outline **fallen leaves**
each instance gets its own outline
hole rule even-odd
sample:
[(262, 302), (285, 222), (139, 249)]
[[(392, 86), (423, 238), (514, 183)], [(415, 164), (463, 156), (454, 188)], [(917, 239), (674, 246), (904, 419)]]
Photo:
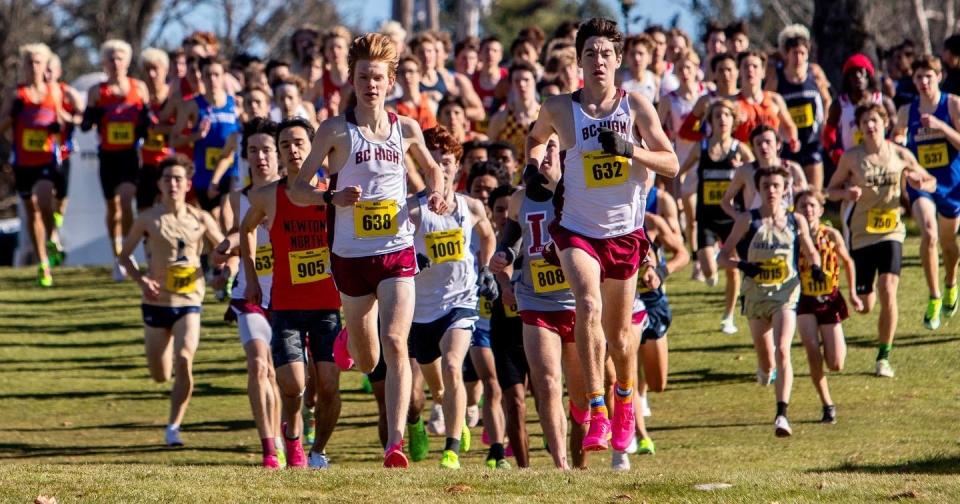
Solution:
[(472, 487), (464, 484), (456, 484), (446, 488), (445, 492), (456, 495), (468, 492), (472, 490)]

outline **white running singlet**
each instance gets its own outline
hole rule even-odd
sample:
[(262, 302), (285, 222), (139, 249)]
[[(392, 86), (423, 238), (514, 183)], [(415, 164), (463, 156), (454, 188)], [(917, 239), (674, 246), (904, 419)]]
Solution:
[(415, 276), (416, 300), (413, 323), (428, 323), (439, 319), (455, 308), (473, 309), (477, 307), (477, 275), (472, 244), (474, 223), (465, 199), (458, 193), (455, 197), (456, 208), (451, 215), (442, 216), (428, 210), (426, 198), (420, 196), (420, 225), (415, 236), (416, 251), (430, 258), (430, 266), (422, 270)]
[[(256, 227), (256, 253), (254, 261), (257, 272), (257, 278), (260, 285), (262, 294), (261, 307), (266, 308), (270, 307), (273, 267), (273, 255), (268, 228), (262, 223)], [(237, 277), (231, 296), (232, 299), (244, 299), (246, 284), (243, 261), (241, 260)], [(246, 192), (242, 191), (240, 195), (240, 209), (239, 213), (242, 219), (250, 209), (250, 204)]]

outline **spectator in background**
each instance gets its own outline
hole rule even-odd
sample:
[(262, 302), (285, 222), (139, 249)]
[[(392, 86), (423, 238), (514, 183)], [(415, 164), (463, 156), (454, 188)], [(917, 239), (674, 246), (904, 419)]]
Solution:
[(748, 51), (750, 44), (748, 29), (747, 25), (743, 20), (739, 20), (728, 25), (724, 30), (727, 43), (727, 49), (737, 54)]
[(651, 36), (644, 33), (627, 37), (624, 44), (624, 62), (627, 66), (618, 73), (619, 87), (629, 92), (638, 92), (653, 104), (659, 101), (659, 92), (660, 78), (649, 69), (655, 48), (655, 41)]
[(705, 46), (706, 54), (703, 63), (705, 65), (704, 72), (707, 81), (713, 81), (714, 79), (712, 71), (709, 66), (716, 55), (728, 52), (728, 45), (724, 27), (713, 21), (709, 21), (704, 30), (704, 34), (701, 40)]
[(409, 117), (417, 121), (423, 131), (433, 128), (438, 124), (434, 111), (437, 105), (428, 93), (421, 91), (421, 71), (420, 60), (412, 56), (405, 56), (400, 59), (397, 70), (396, 82), (402, 93), (400, 98), (386, 103), (387, 109), (395, 111), (399, 115)]
[(457, 74), (463, 75), (468, 78), (474, 74), (477, 68), (480, 42), (479, 38), (471, 36), (457, 43), (454, 50), (454, 69)]

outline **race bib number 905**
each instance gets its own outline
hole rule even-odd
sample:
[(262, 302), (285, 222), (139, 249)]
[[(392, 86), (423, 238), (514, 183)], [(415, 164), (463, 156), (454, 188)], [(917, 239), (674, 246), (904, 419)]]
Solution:
[(398, 205), (395, 200), (385, 200), (381, 201), (357, 201), (354, 212), (355, 235), (359, 238), (370, 238), (395, 236), (398, 232), (398, 224), (397, 219), (399, 212)]
[(584, 175), (586, 187), (591, 188), (601, 188), (619, 185), (627, 181), (629, 170), (629, 160), (625, 157), (606, 153), (603, 151), (591, 151), (583, 155)]
[(330, 269), (329, 248), (324, 247), (314, 249), (301, 251), (290, 251), (288, 255), (290, 272), (291, 283), (295, 285), (315, 282), (323, 280), (331, 276)]

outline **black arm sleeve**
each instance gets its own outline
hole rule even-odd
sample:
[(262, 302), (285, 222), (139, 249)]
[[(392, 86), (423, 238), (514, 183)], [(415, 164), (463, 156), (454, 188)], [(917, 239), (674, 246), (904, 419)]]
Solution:
[(95, 125), (99, 124), (103, 115), (103, 110), (101, 107), (93, 106), (88, 106), (84, 111), (83, 117), (81, 125), (81, 130), (85, 132), (90, 130)]
[(519, 252), (520, 243), (522, 236), (522, 229), (517, 221), (508, 218), (505, 227), (501, 234), (496, 252), (506, 252), (509, 262), (513, 263)]
[(15, 120), (16, 120), (24, 108), (24, 104), (22, 99), (18, 98), (13, 102), (11, 109), (11, 113), (10, 117)]

